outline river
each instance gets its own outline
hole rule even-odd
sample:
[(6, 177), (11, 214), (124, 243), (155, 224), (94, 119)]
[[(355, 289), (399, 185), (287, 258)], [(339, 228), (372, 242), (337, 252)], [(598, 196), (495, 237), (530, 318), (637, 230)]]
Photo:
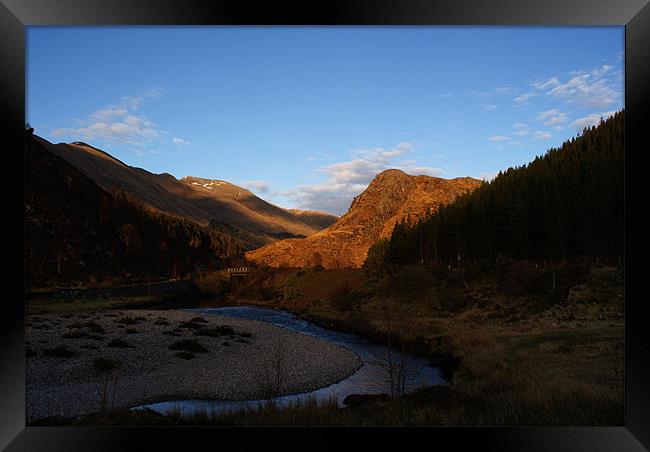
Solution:
[[(204, 315), (218, 315), (228, 317), (262, 321), (302, 334), (313, 336), (346, 348), (356, 353), (362, 361), (360, 368), (344, 380), (314, 391), (283, 396), (276, 400), (276, 406), (286, 406), (315, 399), (319, 404), (335, 399), (340, 406), (344, 406), (343, 401), (349, 394), (390, 394), (390, 385), (386, 368), (381, 363), (388, 351), (386, 347), (371, 342), (352, 334), (322, 328), (308, 321), (300, 319), (289, 312), (256, 307), (235, 306), (235, 307), (183, 309), (186, 311)], [(231, 401), (213, 400), (174, 400), (145, 405), (144, 407), (162, 413), (172, 410), (179, 410), (185, 414), (201, 410), (220, 413), (263, 404), (264, 400)], [(410, 392), (418, 388), (446, 383), (439, 369), (428, 365), (427, 361), (421, 358), (409, 357), (408, 363), (413, 375), (406, 384), (406, 391)]]

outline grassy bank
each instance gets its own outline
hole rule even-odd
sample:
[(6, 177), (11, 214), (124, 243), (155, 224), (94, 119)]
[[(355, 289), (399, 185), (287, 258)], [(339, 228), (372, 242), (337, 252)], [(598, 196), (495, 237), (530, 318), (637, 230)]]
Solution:
[[(496, 272), (466, 272), (462, 281), (452, 272), (436, 274), (420, 267), (403, 268), (390, 275), (369, 275), (362, 270), (320, 270), (259, 269), (233, 293), (239, 303), (245, 302), (288, 310), (327, 327), (350, 331), (375, 340), (393, 336), (393, 343), (404, 343), (411, 352), (426, 356), (446, 371), (450, 384), (446, 396), (417, 395), (400, 405), (398, 418), (390, 406), (377, 410), (388, 418), (372, 416), (362, 422), (411, 424), (476, 425), (622, 425), (624, 408), (624, 332), (622, 271), (612, 267), (571, 263), (549, 275), (550, 269), (525, 263), (514, 263)], [(554, 278), (555, 290), (548, 290), (549, 276)]]

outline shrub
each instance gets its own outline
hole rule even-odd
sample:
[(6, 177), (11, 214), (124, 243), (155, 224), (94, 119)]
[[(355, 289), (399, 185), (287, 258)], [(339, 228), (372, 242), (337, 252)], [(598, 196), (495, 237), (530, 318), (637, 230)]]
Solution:
[(199, 330), (194, 333), (195, 335), (213, 337), (226, 336), (235, 334), (235, 331), (230, 326), (226, 325), (222, 325), (215, 328), (203, 328)]
[(177, 327), (180, 329), (184, 328), (198, 330), (202, 328), (204, 328), (204, 326), (198, 323), (191, 321), (187, 322), (183, 322)]
[(59, 345), (59, 346), (52, 348), (44, 350), (44, 355), (51, 357), (71, 357), (77, 355), (74, 351), (69, 349), (64, 345)]
[(193, 339), (185, 339), (181, 340), (178, 340), (167, 347), (171, 350), (178, 350), (190, 352), (197, 352), (201, 353), (208, 352), (208, 350), (200, 344), (197, 340)]
[(428, 267), (421, 265), (406, 265), (398, 268), (388, 279), (388, 290), (390, 294), (400, 299), (413, 299), (422, 295), (436, 285), (437, 281)]
[(92, 344), (81, 344), (79, 347), (83, 349), (87, 349), (96, 350), (100, 347), (97, 346)]
[(78, 321), (70, 325), (69, 328), (78, 329), (87, 328), (89, 332), (102, 334), (106, 332), (100, 325), (90, 319), (89, 321), (81, 322)]
[(94, 368), (97, 373), (107, 373), (113, 370), (118, 368), (118, 363), (117, 361), (102, 357), (100, 357), (95, 359), (94, 364)]
[(497, 269), (498, 286), (503, 292), (514, 295), (543, 294), (547, 293), (552, 287), (551, 269), (544, 270), (541, 266), (537, 266), (529, 261), (518, 261), (514, 263), (508, 263), (499, 265)]
[(178, 332), (174, 330), (170, 331), (166, 331), (162, 333), (164, 335), (175, 336), (179, 336), (182, 335)]
[(80, 339), (84, 339), (89, 337), (89, 333), (88, 333), (84, 331), (73, 331), (62, 334), (62, 338)]
[(131, 347), (128, 343), (121, 339), (112, 339), (107, 345), (108, 347), (119, 348), (129, 348)]

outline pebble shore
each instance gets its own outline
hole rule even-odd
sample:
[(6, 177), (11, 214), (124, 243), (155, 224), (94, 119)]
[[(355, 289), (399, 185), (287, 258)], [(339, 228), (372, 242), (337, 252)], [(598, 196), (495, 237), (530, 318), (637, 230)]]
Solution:
[[(186, 399), (249, 400), (264, 398), (280, 370), (280, 395), (316, 390), (346, 378), (360, 367), (361, 361), (354, 352), (316, 338), (300, 334), (259, 321), (230, 318), (171, 310), (124, 310), (81, 314), (48, 314), (28, 317), (26, 327), (26, 413), (28, 421), (50, 416), (75, 416), (99, 411), (103, 399), (108, 408), (127, 408), (160, 401)], [(195, 340), (208, 351), (193, 353), (194, 357), (184, 360), (182, 350), (171, 350), (169, 346), (180, 340)], [(116, 370), (102, 373), (94, 369), (97, 358), (106, 358), (119, 364)], [(204, 335), (205, 331), (222, 331), (218, 334)], [(107, 386), (106, 395), (102, 396), (103, 386)]]

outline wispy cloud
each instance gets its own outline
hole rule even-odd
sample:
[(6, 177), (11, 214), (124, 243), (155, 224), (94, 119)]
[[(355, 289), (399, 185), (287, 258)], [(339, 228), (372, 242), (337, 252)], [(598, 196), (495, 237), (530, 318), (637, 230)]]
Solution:
[(172, 139), (172, 143), (175, 145), (180, 146), (186, 146), (191, 144), (190, 142), (183, 139), (177, 137), (173, 137)]
[[(165, 137), (169, 137), (169, 132), (160, 129), (158, 125), (148, 119), (141, 110), (144, 103), (151, 100), (160, 99), (165, 95), (165, 89), (155, 87), (150, 88), (135, 96), (124, 96), (116, 103), (93, 112), (84, 119), (78, 121), (79, 127), (62, 127), (53, 129), (51, 134), (55, 137), (68, 137), (73, 140), (81, 139), (87, 141), (102, 140), (112, 144), (146, 145)], [(180, 138), (172, 137), (172, 143), (178, 145), (190, 144), (189, 142)]]
[(553, 109), (541, 112), (538, 116), (538, 119), (543, 122), (544, 125), (549, 126), (557, 126), (563, 124), (567, 121), (567, 113), (563, 112), (558, 109)]
[(593, 113), (584, 117), (579, 118), (574, 121), (570, 126), (576, 129), (576, 130), (581, 131), (585, 128), (597, 125), (601, 119), (606, 119), (616, 113), (616, 110), (609, 111), (600, 113)]
[(492, 136), (488, 137), (488, 140), (494, 142), (501, 142), (509, 140), (509, 137), (500, 135), (494, 135), (496, 136)]
[(478, 178), (483, 180), (486, 181), (490, 181), (494, 179), (498, 174), (498, 170), (497, 172), (481, 172)]
[(617, 71), (613, 65), (603, 64), (590, 70), (576, 70), (562, 76), (554, 76), (542, 82), (535, 82), (530, 85), (536, 90), (543, 91), (546, 95), (561, 101), (569, 105), (574, 105), (587, 108), (601, 108), (611, 106), (622, 100), (623, 91), (621, 82), (622, 76), (622, 71)]
[(473, 96), (485, 98), (489, 98), (495, 96), (500, 96), (513, 95), (517, 93), (518, 89), (509, 85), (505, 85), (487, 90), (473, 90), (468, 92), (468, 94)]
[(530, 99), (533, 97), (537, 96), (538, 94), (534, 92), (526, 92), (514, 98), (513, 101), (516, 103), (521, 103), (519, 104), (525, 103)]
[(246, 180), (241, 183), (241, 185), (259, 194), (264, 194), (269, 193), (271, 188), (271, 184), (264, 180)]
[(606, 64), (605, 64), (600, 67), (596, 68), (591, 71), (592, 75), (596, 77), (601, 77), (606, 74), (610, 72), (611, 72), (614, 67), (614, 66)]
[(542, 131), (535, 131), (537, 132), (533, 132), (533, 139), (536, 140), (544, 140), (549, 139), (553, 136), (548, 132)]
[[(591, 108), (606, 107), (613, 105), (621, 100), (622, 96), (622, 87), (617, 76), (617, 72), (613, 71), (613, 66), (604, 64), (588, 72), (580, 70), (571, 74), (571, 78), (563, 82), (556, 78), (550, 79), (556, 81), (552, 84), (552, 88), (546, 92), (547, 95), (562, 101), (567, 104), (574, 104), (583, 107)], [(542, 85), (540, 89), (551, 87)]]
[(354, 149), (350, 151), (350, 160), (329, 164), (316, 169), (327, 177), (325, 182), (319, 184), (301, 185), (279, 194), (291, 200), (298, 208), (307, 209), (321, 210), (341, 215), (348, 209), (354, 197), (362, 192), (379, 172), (391, 168), (401, 169), (409, 174), (438, 176), (444, 173), (442, 169), (425, 166), (417, 165), (415, 161), (403, 158), (414, 150), (415, 146), (412, 142), (402, 142), (390, 148), (376, 147)]
[(533, 82), (531, 86), (536, 89), (540, 89), (541, 90), (554, 87), (560, 84), (559, 78), (553, 77), (544, 82)]

